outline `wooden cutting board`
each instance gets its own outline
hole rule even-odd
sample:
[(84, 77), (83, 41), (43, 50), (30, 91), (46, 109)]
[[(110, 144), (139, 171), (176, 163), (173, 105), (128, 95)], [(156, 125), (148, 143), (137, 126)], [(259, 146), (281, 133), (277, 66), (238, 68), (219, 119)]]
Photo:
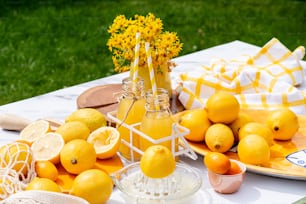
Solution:
[[(94, 108), (106, 115), (109, 112), (116, 110), (118, 106), (118, 98), (122, 93), (122, 89), (121, 84), (106, 84), (108, 85), (103, 85), (90, 88), (82, 93), (81, 93), (77, 99), (77, 107), (80, 108)], [(171, 100), (170, 101), (170, 108), (173, 114), (184, 110), (183, 106), (178, 99), (178, 94), (174, 91), (173, 91)]]
[(106, 115), (108, 111), (109, 112), (115, 110), (118, 106), (118, 97), (121, 95), (122, 91), (121, 84), (108, 84), (106, 85), (102, 85), (90, 88), (82, 93), (81, 93), (77, 99), (77, 107), (80, 108), (94, 108)]

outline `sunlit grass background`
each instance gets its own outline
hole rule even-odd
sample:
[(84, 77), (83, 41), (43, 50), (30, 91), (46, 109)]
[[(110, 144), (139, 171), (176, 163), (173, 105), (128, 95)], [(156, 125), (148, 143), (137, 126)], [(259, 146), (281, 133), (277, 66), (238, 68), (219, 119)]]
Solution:
[(291, 50), (300, 45), (306, 46), (306, 1), (288, 0), (260, 0), (256, 1), (250, 0), (204, 0), (200, 1), (176, 0), (159, 1), (125, 0), (53, 0), (0, 0), (0, 105), (45, 93), (58, 89), (114, 74), (111, 58), (111, 54), (108, 50), (106, 43), (109, 36), (107, 30), (116, 16), (122, 14), (131, 17), (136, 14), (146, 15), (149, 11), (163, 20), (165, 30), (177, 32), (184, 45), (182, 55), (235, 40), (241, 40), (255, 45), (262, 46), (273, 37), (277, 38)]

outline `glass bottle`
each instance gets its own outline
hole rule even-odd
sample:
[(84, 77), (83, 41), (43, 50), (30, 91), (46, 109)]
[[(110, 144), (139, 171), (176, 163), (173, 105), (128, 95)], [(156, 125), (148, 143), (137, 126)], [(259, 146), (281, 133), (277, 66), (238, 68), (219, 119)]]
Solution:
[[(122, 88), (123, 92), (120, 98), (118, 107), (117, 112), (117, 118), (125, 123), (129, 125), (140, 122), (144, 116), (145, 112), (145, 107), (144, 86), (144, 82), (142, 79), (138, 78), (136, 82), (137, 83), (133, 82), (132, 78), (129, 77), (122, 80)], [(134, 151), (132, 151), (130, 147), (124, 144), (120, 144), (119, 151), (121, 155), (128, 160), (132, 161), (136, 161), (140, 159), (140, 154)], [(123, 139), (130, 144), (130, 130), (120, 124), (116, 124), (121, 137)], [(132, 145), (135, 147), (140, 148), (139, 141), (139, 135), (133, 133), (133, 138)]]
[[(170, 107), (168, 91), (162, 88), (157, 88), (157, 97), (153, 96), (152, 90), (146, 92), (146, 106), (145, 104), (146, 111), (140, 125), (140, 130), (145, 134), (153, 139), (159, 139), (173, 135), (172, 134), (172, 126), (174, 122), (170, 111)], [(140, 138), (140, 146), (142, 151), (144, 151), (150, 146), (154, 144), (144, 138)], [(172, 150), (172, 144), (171, 140), (170, 140), (160, 143), (165, 146)], [(177, 148), (177, 141), (175, 141), (175, 148)]]

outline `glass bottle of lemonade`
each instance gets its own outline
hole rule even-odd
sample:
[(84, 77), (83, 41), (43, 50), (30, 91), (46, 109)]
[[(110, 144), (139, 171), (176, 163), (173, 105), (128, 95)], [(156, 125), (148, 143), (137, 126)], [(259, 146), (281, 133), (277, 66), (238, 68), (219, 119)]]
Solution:
[[(145, 113), (145, 107), (144, 86), (144, 82), (142, 79), (138, 78), (136, 82), (137, 83), (133, 82), (132, 78), (129, 77), (122, 80), (122, 88), (123, 92), (121, 96), (119, 101), (119, 105), (117, 111), (117, 118), (122, 121), (128, 125), (141, 122), (142, 119)], [(130, 147), (124, 144), (120, 144), (119, 151), (122, 156), (128, 160), (136, 161), (140, 159), (140, 155), (136, 152), (131, 150)], [(120, 132), (121, 138), (125, 140), (126, 142), (130, 143), (130, 130), (125, 127), (121, 126), (121, 124), (117, 124), (118, 130)], [(133, 138), (132, 145), (139, 148), (139, 136), (133, 133)]]
[[(153, 139), (160, 139), (166, 137), (171, 136), (172, 132), (172, 126), (174, 122), (171, 115), (168, 91), (160, 87), (157, 91), (157, 97), (154, 97), (151, 90), (146, 92), (146, 106), (145, 104), (146, 111), (145, 115), (141, 121), (140, 130), (145, 134)], [(140, 146), (142, 151), (144, 151), (150, 146), (154, 144), (144, 138), (140, 138)], [(172, 150), (172, 145), (171, 140), (170, 140), (160, 143), (165, 146)], [(174, 147), (177, 148), (177, 139)]]

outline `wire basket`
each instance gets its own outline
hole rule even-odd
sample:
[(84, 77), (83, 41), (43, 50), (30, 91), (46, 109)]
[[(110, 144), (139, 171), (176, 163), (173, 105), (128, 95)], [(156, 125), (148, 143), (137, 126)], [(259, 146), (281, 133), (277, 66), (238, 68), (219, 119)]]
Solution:
[[(135, 134), (145, 140), (155, 145), (160, 144), (167, 141), (171, 141), (171, 148), (172, 154), (176, 157), (183, 155), (184, 155), (194, 160), (198, 159), (196, 154), (190, 147), (184, 136), (185, 135), (189, 133), (189, 129), (186, 128), (178, 124), (177, 122), (173, 123), (172, 128), (172, 135), (167, 136), (160, 139), (154, 139), (145, 134), (138, 129), (137, 129), (140, 125), (142, 123), (127, 124), (125, 123), (121, 120), (116, 117), (116, 115), (117, 111), (107, 112), (107, 116), (110, 121), (117, 124), (121, 124), (121, 125), (129, 130), (129, 141), (128, 141), (123, 138), (121, 138), (121, 145), (125, 145), (125, 146), (129, 147), (130, 151), (131, 159), (127, 161), (134, 162), (135, 162), (134, 154), (132, 153), (136, 152), (141, 155), (143, 155), (144, 151), (133, 145), (133, 140), (134, 134)], [(179, 140), (178, 144), (177, 144), (176, 143), (177, 139)], [(177, 146), (175, 145), (178, 145), (178, 148), (174, 148)]]

